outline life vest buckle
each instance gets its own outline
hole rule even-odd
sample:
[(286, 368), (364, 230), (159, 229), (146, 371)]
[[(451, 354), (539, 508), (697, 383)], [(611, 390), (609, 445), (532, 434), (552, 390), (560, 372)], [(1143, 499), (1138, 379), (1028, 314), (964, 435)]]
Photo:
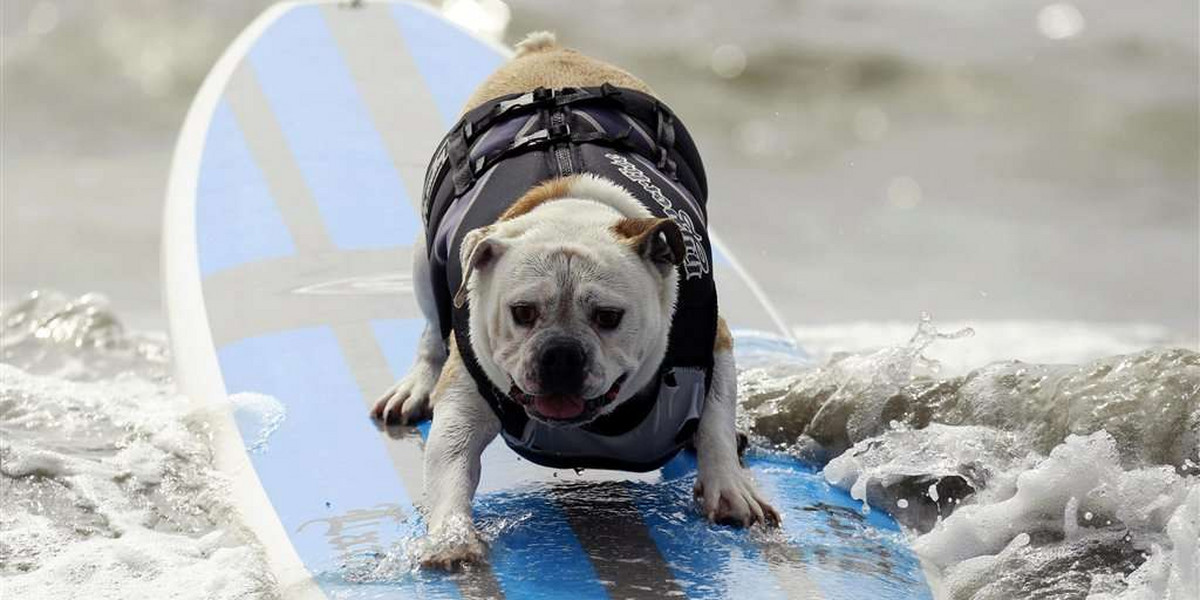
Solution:
[(547, 141), (551, 142), (555, 142), (571, 138), (571, 131), (568, 123), (563, 122), (561, 123), (553, 123), (546, 128), (547, 136)]

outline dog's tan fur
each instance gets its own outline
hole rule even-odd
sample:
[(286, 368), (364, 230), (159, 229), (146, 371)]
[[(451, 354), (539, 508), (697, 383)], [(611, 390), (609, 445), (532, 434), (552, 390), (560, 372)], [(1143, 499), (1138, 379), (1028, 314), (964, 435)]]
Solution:
[(443, 366), (442, 371), (432, 391), (432, 398), (434, 402), (443, 397), (448, 393), (448, 389), (452, 383), (459, 375), (463, 368), (462, 358), (457, 348), (456, 336), (450, 335), (448, 346), (449, 350), (447, 359)]
[(714, 352), (725, 352), (732, 351), (733, 345), (733, 336), (724, 319), (718, 316), (716, 337), (714, 341)]
[(626, 218), (619, 221), (610, 228), (616, 236), (625, 240), (631, 246), (639, 246), (645, 239), (649, 235), (665, 222), (669, 222), (669, 219), (663, 218), (643, 218), (639, 219), (631, 218)]
[(552, 179), (544, 182), (532, 188), (527, 192), (503, 213), (499, 220), (506, 221), (525, 215), (545, 202), (556, 199), (567, 197), (570, 192), (570, 188), (576, 176), (569, 176)]
[(552, 34), (545, 32), (530, 33), (519, 45), (516, 56), (487, 78), (471, 97), (464, 108), (463, 113), (495, 97), (516, 93), (525, 93), (539, 87), (551, 88), (597, 86), (607, 83), (616, 86), (629, 88), (653, 95), (648, 85), (638, 78), (619, 68), (558, 45)]

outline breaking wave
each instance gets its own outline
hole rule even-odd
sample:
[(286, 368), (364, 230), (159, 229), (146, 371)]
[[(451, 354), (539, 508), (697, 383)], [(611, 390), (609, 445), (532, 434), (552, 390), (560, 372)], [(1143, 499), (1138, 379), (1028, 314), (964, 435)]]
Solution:
[(177, 392), (167, 374), (171, 361), (162, 336), (126, 332), (103, 298), (92, 294), (73, 299), (57, 294), (33, 294), (3, 310), (0, 381), (0, 484), (3, 488), (3, 509), (0, 513), (0, 585), (7, 598), (271, 598), (277, 594), (261, 553), (243, 530), (232, 508), (226, 502), (225, 481), (213, 468), (207, 428)]
[(753, 432), (758, 442), (826, 465), (825, 478), (873, 506), (886, 508), (907, 528), (939, 598), (984, 600), (1013, 598), (1178, 599), (1200, 596), (1200, 353), (1166, 347), (1099, 359), (1081, 365), (1043, 365), (1009, 361), (992, 363), (956, 377), (936, 378), (936, 365), (922, 355), (930, 345), (970, 334), (969, 330), (942, 335), (925, 316), (909, 343), (868, 352), (836, 354), (820, 365), (760, 367), (742, 373), (742, 425)]

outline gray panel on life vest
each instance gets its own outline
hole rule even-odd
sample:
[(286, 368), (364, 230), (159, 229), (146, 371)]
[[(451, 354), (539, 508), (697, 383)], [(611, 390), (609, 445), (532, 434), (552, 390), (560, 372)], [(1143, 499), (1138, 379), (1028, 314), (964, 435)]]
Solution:
[(674, 454), (686, 440), (677, 440), (678, 434), (686, 428), (689, 421), (698, 420), (704, 407), (706, 392), (704, 369), (678, 367), (670, 370), (662, 376), (657, 399), (650, 413), (633, 429), (617, 436), (605, 436), (576, 427), (557, 427), (532, 419), (528, 421), (520, 439), (503, 432), (505, 439), (509, 444), (535, 453), (563, 459), (574, 457), (599, 457), (634, 464), (651, 463), (662, 457)]

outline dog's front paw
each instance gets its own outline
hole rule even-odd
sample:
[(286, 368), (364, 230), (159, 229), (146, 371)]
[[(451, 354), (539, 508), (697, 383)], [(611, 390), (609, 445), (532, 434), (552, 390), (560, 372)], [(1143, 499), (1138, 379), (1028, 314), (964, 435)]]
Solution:
[(761, 497), (750, 477), (737, 466), (733, 466), (702, 472), (697, 479), (694, 489), (694, 495), (707, 519), (715, 523), (745, 527), (758, 523), (763, 523), (769, 526), (776, 526), (782, 521), (779, 513)]
[(461, 535), (450, 537), (443, 537), (439, 539), (427, 538), (425, 546), (419, 557), (419, 563), (422, 569), (450, 572), (456, 572), (467, 566), (484, 563), (487, 553), (486, 544), (473, 532), (469, 535)]
[(419, 364), (377, 400), (371, 412), (371, 416), (389, 425), (397, 425), (412, 424), (431, 416), (431, 396), (438, 375), (431, 366)]

